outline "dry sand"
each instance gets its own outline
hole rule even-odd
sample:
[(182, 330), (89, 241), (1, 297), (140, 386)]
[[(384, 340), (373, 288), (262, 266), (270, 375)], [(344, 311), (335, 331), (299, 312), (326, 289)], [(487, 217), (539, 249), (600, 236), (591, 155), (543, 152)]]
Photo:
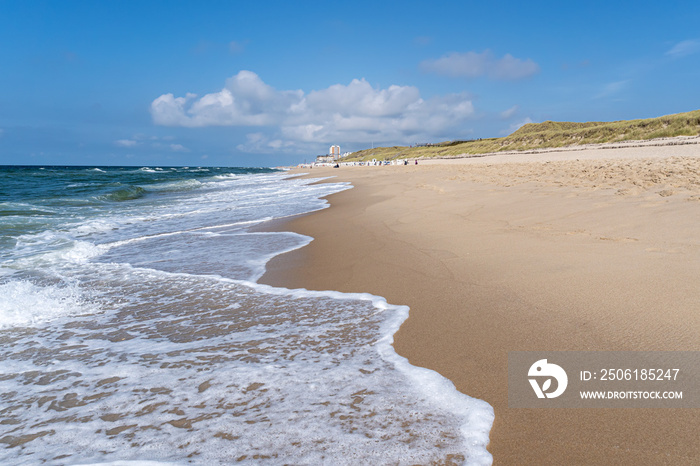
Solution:
[(373, 293), (410, 307), (410, 316), (395, 337), (395, 349), (413, 364), (433, 369), (452, 380), (461, 392), (490, 402), (496, 415), (489, 448), (496, 464), (700, 464), (700, 413), (694, 409), (510, 409), (507, 400), (507, 353), (520, 350), (700, 350), (700, 145), (645, 147), (482, 157), (478, 158), (422, 162), (418, 165), (310, 170), (313, 177), (335, 176), (331, 181), (350, 181), (355, 188), (329, 197), (331, 208), (272, 227), (297, 232), (316, 238), (309, 246), (272, 259), (261, 282), (284, 287)]

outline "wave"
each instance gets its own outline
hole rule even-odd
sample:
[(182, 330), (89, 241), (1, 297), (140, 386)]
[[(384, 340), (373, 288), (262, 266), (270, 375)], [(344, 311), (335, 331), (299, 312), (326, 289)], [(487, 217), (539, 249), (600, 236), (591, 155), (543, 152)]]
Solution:
[[(27, 458), (47, 462), (60, 455), (71, 464), (128, 458), (173, 461), (195, 453), (202, 464), (219, 464), (244, 455), (284, 459), (288, 463), (352, 465), (376, 463), (377, 458), (387, 458), (409, 465), (454, 461), (480, 465), (492, 463), (486, 446), (494, 412), (487, 403), (457, 392), (452, 383), (435, 372), (413, 366), (392, 350), (393, 334), (408, 316), (408, 307), (388, 304), (384, 298), (363, 293), (349, 294), (331, 291), (292, 290), (219, 277), (165, 272), (106, 263), (83, 271), (89, 278), (90, 299), (104, 304), (89, 314), (34, 327), (33, 332), (8, 332), (13, 343), (0, 349), (0, 367), (8, 376), (1, 382), (7, 405), (25, 407), (9, 411), (15, 436), (36, 437), (21, 448), (0, 450), (0, 463), (19, 463)], [(34, 402), (41, 396), (47, 397), (48, 408)], [(47, 365), (47, 356), (62, 365)], [(116, 428), (114, 436), (102, 434)], [(56, 426), (45, 434), (46, 425)]]
[(165, 170), (162, 168), (157, 167), (155, 168), (143, 167), (139, 169), (139, 171), (149, 173), (157, 173), (162, 172)]
[(236, 178), (241, 176), (233, 173), (228, 173), (230, 174), (218, 175), (214, 176), (213, 179), (222, 180), (228, 180)]
[[(0, 450), (0, 463), (48, 461), (65, 454), (64, 462), (75, 463), (125, 459), (180, 460), (190, 453), (203, 463), (220, 463), (243, 454), (280, 457), (296, 463), (368, 464), (381, 457), (425, 464), (452, 457), (475, 464), (491, 463), (486, 447), (493, 414), (489, 404), (460, 395), (451, 383), (434, 372), (414, 367), (392, 350), (393, 335), (410, 312), (406, 306), (393, 306), (378, 296), (275, 288), (256, 283), (270, 257), (306, 245), (312, 238), (291, 233), (249, 232), (246, 227), (267, 220), (328, 207), (322, 197), (351, 187), (346, 184), (312, 184), (280, 174), (244, 177), (222, 182), (212, 175), (188, 181), (179, 176), (149, 175), (129, 172), (113, 185), (100, 184), (91, 200), (98, 208), (65, 209), (65, 218), (38, 234), (21, 235), (8, 251), (14, 259), (0, 263), (0, 328), (12, 344), (0, 345), (0, 392), (9, 394), (2, 403), (23, 408), (10, 412), (15, 438), (34, 438), (21, 447)], [(115, 203), (152, 193), (153, 202)], [(41, 396), (55, 396), (50, 408), (34, 402)], [(110, 413), (120, 413), (130, 424), (114, 423)], [(58, 360), (65, 373), (44, 361)], [(44, 435), (46, 425), (57, 426)]]
[(150, 191), (169, 192), (186, 191), (196, 189), (202, 186), (202, 184), (199, 180), (193, 179), (185, 179), (187, 180), (182, 180), (147, 186), (147, 190)]
[(143, 197), (147, 191), (143, 188), (139, 186), (127, 186), (100, 197), (101, 199), (109, 201), (119, 202), (137, 199)]
[(78, 286), (74, 284), (60, 285), (39, 286), (28, 281), (11, 281), (0, 285), (0, 293), (4, 298), (0, 303), (0, 329), (11, 327), (22, 327), (33, 326), (63, 316), (85, 314), (96, 309), (87, 302)]
[(30, 204), (10, 202), (8, 203), (0, 203), (0, 217), (17, 216), (22, 217), (45, 216), (50, 216), (55, 214), (55, 211), (41, 207), (34, 206)]

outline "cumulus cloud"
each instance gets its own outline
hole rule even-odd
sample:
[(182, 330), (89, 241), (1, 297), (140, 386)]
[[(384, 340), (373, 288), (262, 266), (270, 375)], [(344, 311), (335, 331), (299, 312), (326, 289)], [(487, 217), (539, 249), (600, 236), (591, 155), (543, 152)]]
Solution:
[(495, 57), (489, 49), (481, 53), (472, 52), (460, 53), (454, 52), (437, 59), (424, 61), (419, 65), (423, 71), (451, 77), (472, 78), (486, 76), (492, 79), (503, 80), (516, 80), (526, 78), (539, 72), (540, 68), (533, 60), (516, 58), (509, 54), (504, 55), (501, 59)]
[(135, 140), (125, 139), (122, 139), (114, 141), (114, 145), (118, 146), (119, 147), (123, 147), (130, 148), (135, 146), (139, 144), (139, 142)]
[(156, 124), (171, 126), (187, 126), (191, 127), (212, 126), (260, 126), (276, 124), (303, 96), (303, 91), (278, 91), (263, 82), (254, 72), (242, 71), (226, 81), (226, 86), (219, 92), (208, 94), (198, 98), (196, 94), (189, 93), (184, 97), (176, 97), (172, 94), (163, 94), (151, 103), (151, 114)]
[(387, 88), (376, 88), (363, 79), (354, 79), (348, 84), (336, 84), (327, 88), (306, 93), (300, 90), (277, 90), (262, 81), (259, 76), (250, 71), (242, 71), (227, 80), (224, 88), (220, 91), (199, 97), (194, 94), (178, 97), (165, 93), (151, 103), (151, 112), (154, 122), (161, 125), (193, 127), (224, 126), (272, 127), (277, 133), (271, 139), (259, 131), (248, 133), (248, 140), (238, 148), (253, 151), (299, 148), (302, 143), (389, 141), (404, 141), (413, 136), (424, 138), (452, 132), (475, 114), (470, 95), (464, 93), (452, 94), (423, 99), (417, 87), (392, 85)]
[(700, 40), (695, 39), (693, 40), (686, 40), (678, 43), (674, 45), (671, 49), (667, 51), (665, 55), (669, 56), (673, 58), (680, 58), (694, 54), (700, 52)]

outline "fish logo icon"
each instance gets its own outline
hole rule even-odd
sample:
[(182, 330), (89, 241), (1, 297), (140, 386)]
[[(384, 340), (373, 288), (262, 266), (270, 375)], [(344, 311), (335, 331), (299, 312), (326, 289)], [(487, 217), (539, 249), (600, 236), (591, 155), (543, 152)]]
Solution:
[[(542, 359), (535, 362), (530, 368), (528, 372), (528, 377), (536, 377), (528, 379), (538, 398), (555, 398), (561, 395), (566, 389), (568, 382), (568, 378), (564, 369), (556, 364), (548, 363), (546, 359)], [(551, 387), (552, 378), (557, 382), (555, 391), (547, 392)], [(538, 378), (545, 378), (541, 386), (538, 381)]]

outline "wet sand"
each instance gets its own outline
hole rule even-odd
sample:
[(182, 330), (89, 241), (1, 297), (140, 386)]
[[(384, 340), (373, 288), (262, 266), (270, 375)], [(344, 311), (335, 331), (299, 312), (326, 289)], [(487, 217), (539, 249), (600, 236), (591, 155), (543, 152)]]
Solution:
[(614, 350), (621, 351), (700, 350), (700, 145), (636, 147), (425, 161), (416, 166), (350, 167), (304, 170), (314, 177), (333, 176), (332, 181), (350, 181), (355, 188), (329, 197), (331, 208), (270, 226), (274, 229), (299, 232), (316, 238), (307, 247), (273, 258), (261, 282), (277, 286), (349, 292), (369, 292), (410, 307), (410, 316), (395, 337), (395, 349), (413, 364), (433, 369), (453, 381), (461, 392), (490, 402), (497, 416), (489, 438), (495, 464), (700, 464), (700, 414), (697, 409), (508, 409), (507, 390), (507, 356), (509, 351)]

